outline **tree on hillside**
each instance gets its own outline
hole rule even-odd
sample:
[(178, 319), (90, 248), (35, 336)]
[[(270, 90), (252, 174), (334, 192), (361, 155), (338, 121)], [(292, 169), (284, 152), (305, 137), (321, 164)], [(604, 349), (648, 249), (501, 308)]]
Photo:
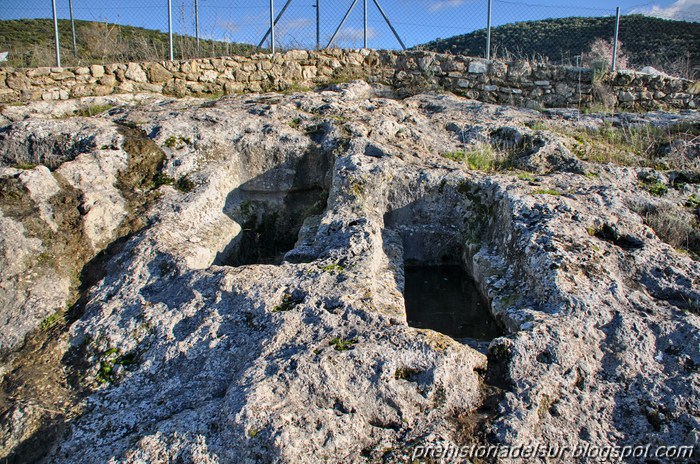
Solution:
[[(583, 66), (594, 68), (602, 67), (603, 69), (607, 69), (611, 66), (614, 48), (613, 40), (607, 41), (605, 39), (598, 37), (591, 44), (588, 51), (582, 54), (582, 62)], [(623, 50), (623, 42), (618, 40), (617, 55), (617, 59), (616, 63), (617, 69), (627, 69), (630, 61)]]

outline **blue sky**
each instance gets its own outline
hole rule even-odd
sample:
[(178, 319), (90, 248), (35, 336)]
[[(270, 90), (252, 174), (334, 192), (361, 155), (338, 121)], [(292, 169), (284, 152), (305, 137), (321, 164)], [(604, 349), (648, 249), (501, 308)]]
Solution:
[[(464, 33), (485, 27), (486, 22), (487, 0), (378, 0), (407, 46)], [(662, 17), (700, 21), (700, 0), (689, 0), (646, 2), (642, 0), (620, 0), (614, 3), (600, 0), (493, 0), (493, 25), (520, 21), (556, 17), (613, 15), (615, 6), (620, 6), (623, 13), (644, 13)], [(256, 43), (261, 39), (267, 29), (269, 20), (269, 0), (199, 0), (200, 32), (201, 37)], [(167, 30), (167, 0), (72, 0), (76, 19), (101, 21)], [(312, 47), (315, 42), (315, 0), (293, 0), (278, 26), (278, 39), (286, 47), (300, 46)], [(51, 0), (0, 0), (0, 19), (51, 17)], [(395, 48), (399, 46), (372, 0), (367, 0), (369, 46), (373, 48)], [(354, 0), (321, 0), (321, 29), (322, 45), (326, 44)], [(338, 45), (349, 47), (362, 47), (363, 0), (359, 0), (338, 37)], [(172, 0), (174, 32), (194, 34), (194, 0)], [(56, 0), (60, 18), (68, 18), (68, 0)], [(278, 13), (287, 0), (275, 0), (275, 9)]]

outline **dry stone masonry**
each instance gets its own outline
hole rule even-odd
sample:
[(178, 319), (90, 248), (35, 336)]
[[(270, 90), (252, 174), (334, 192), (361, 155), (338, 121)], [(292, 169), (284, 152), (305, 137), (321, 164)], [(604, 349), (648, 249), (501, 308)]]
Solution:
[(624, 71), (612, 74), (598, 74), (589, 68), (566, 67), (520, 61), (512, 62), (488, 61), (477, 58), (420, 51), (407, 52), (333, 49), (316, 52), (294, 50), (273, 56), (261, 54), (246, 57), (238, 56), (224, 58), (84, 66), (75, 68), (0, 69), (0, 102), (47, 101), (94, 96), (154, 92), (178, 97), (229, 94), (248, 92), (291, 90), (358, 78), (395, 85), (410, 94), (429, 89), (444, 89), (466, 97), (486, 102), (531, 107), (586, 107), (600, 103), (624, 109), (650, 109), (659, 108), (696, 109), (700, 103), (700, 83), (671, 77)]

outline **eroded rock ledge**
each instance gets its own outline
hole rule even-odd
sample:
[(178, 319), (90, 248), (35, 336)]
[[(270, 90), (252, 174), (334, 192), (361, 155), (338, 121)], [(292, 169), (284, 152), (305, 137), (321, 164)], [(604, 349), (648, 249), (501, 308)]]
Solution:
[[(606, 127), (602, 117), (562, 112), (544, 113), (490, 105), (450, 95), (420, 95), (402, 100), (381, 98), (381, 90), (358, 81), (324, 92), (235, 96), (215, 100), (147, 100), (118, 106), (98, 116), (55, 120), (38, 105), (33, 116), (2, 128), (2, 226), (3, 370), (0, 418), (0, 455), (18, 461), (42, 458), (51, 462), (404, 462), (418, 443), (558, 443), (699, 445), (700, 263), (661, 240), (664, 234), (648, 225), (650, 212), (663, 209), (693, 222), (692, 200), (698, 197), (696, 145), (657, 160), (675, 166), (680, 156), (687, 169), (666, 171), (587, 162), (571, 153), (577, 142), (553, 127)], [(433, 264), (448, 262), (463, 265), (474, 278), (506, 335), (493, 340), (484, 354), (462, 340), (407, 326), (403, 298), (405, 261)], [(508, 157), (501, 170), (481, 173), (453, 160), (486, 146)], [(698, 125), (697, 114), (622, 116), (633, 126)], [(62, 321), (39, 327), (47, 315), (64, 306), (72, 290), (80, 297)]]

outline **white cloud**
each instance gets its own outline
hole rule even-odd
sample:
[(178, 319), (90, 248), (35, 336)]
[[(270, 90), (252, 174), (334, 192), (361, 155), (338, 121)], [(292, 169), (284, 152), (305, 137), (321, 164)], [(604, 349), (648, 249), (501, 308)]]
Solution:
[(241, 30), (241, 25), (229, 20), (221, 20), (217, 19), (214, 26), (218, 29), (225, 31), (225, 33), (234, 34)]
[(677, 1), (665, 7), (654, 5), (650, 7), (636, 8), (630, 11), (632, 13), (663, 18), (689, 21), (700, 22), (700, 0), (677, 0)]
[[(336, 42), (347, 42), (356, 43), (362, 41), (364, 36), (364, 32), (362, 28), (345, 27), (341, 31), (336, 38)], [(378, 37), (378, 32), (375, 28), (369, 27), (367, 32), (368, 40)]]
[(285, 28), (289, 30), (300, 29), (304, 29), (316, 24), (315, 21), (311, 19), (307, 18), (297, 18), (289, 21), (281, 20), (279, 24)]
[(460, 6), (465, 3), (465, 0), (438, 0), (431, 3), (428, 7), (429, 12), (434, 12), (450, 8), (455, 8)]

